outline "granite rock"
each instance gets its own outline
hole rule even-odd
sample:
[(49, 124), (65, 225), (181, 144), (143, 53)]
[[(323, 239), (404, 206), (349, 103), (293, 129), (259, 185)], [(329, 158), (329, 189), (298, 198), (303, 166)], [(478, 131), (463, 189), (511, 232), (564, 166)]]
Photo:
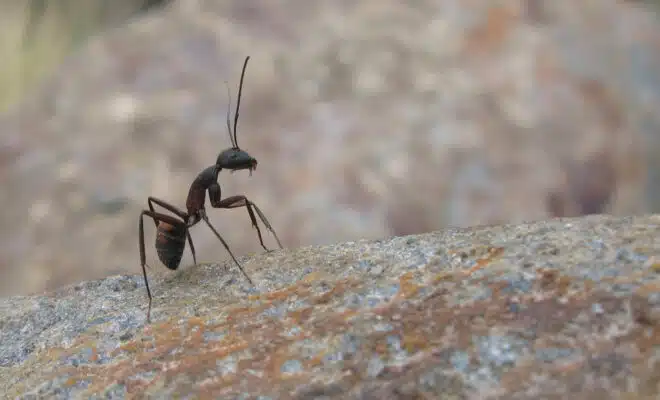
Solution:
[(163, 397), (304, 399), (317, 398), (481, 398), (504, 399), (575, 398), (583, 399), (656, 398), (660, 395), (658, 359), (660, 312), (660, 216), (616, 217), (598, 215), (518, 224), (448, 229), (425, 234), (289, 249), (240, 258), (257, 286), (251, 287), (232, 264), (204, 264), (168, 274), (152, 267), (150, 283), (155, 296), (151, 324), (145, 322), (146, 293), (141, 275), (120, 275), (77, 284), (36, 296), (0, 299), (0, 393), (10, 398), (108, 398)]

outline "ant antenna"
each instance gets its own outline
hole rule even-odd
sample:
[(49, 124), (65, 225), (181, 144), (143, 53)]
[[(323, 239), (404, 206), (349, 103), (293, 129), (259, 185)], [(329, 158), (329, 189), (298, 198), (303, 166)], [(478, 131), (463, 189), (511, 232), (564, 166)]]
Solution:
[(239, 85), (239, 89), (237, 102), (235, 115), (234, 118), (234, 136), (233, 143), (237, 149), (238, 147), (236, 134), (237, 132), (237, 125), (239, 114), (239, 110), (241, 98), (242, 89), (244, 76), (247, 64), (251, 56), (247, 56), (244, 62)]
[(237, 144), (235, 142), (234, 136), (232, 136), (232, 132), (230, 118), (231, 98), (230, 89), (227, 81), (225, 80), (224, 82), (227, 90), (228, 98), (228, 102), (226, 118), (226, 122), (228, 131), (232, 145), (232, 147), (237, 148)]

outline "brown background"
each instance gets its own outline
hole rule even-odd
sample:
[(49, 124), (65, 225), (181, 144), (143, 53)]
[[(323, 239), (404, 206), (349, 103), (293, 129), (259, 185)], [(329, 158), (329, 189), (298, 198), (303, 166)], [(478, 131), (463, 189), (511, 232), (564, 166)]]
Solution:
[[(263, 209), (287, 247), (424, 232), (450, 226), (502, 223), (588, 213), (638, 214), (657, 210), (660, 205), (658, 186), (658, 100), (660, 93), (660, 24), (655, 10), (644, 3), (612, 1), (418, 1), (414, 5), (393, 1), (180, 1), (120, 23), (86, 40), (37, 88), (8, 111), (0, 122), (0, 294), (26, 293), (115, 273), (140, 273), (137, 240), (138, 215), (150, 194), (183, 206), (189, 185), (200, 170), (213, 163), (218, 152), (229, 146), (224, 120), (227, 104), (225, 79), (235, 92), (244, 56), (253, 56), (247, 71), (238, 142), (260, 161), (255, 173), (220, 174), (223, 195), (245, 194)], [(245, 210), (210, 211), (211, 218), (238, 255), (261, 250)], [(192, 230), (200, 262), (224, 260), (227, 254), (202, 224)], [(147, 241), (152, 273), (164, 273), (153, 252), (154, 227), (148, 224)], [(187, 250), (181, 266), (193, 263)]]

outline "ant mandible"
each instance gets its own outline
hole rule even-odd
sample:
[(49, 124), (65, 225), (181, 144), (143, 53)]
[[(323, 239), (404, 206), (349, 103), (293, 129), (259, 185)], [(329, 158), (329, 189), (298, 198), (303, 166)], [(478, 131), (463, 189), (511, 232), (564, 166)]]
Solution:
[[(243, 194), (222, 199), (220, 186), (217, 180), (219, 172), (223, 169), (234, 171), (248, 169), (251, 174), (259, 162), (245, 151), (239, 148), (236, 133), (244, 75), (249, 56), (245, 60), (241, 75), (233, 129), (230, 122), (230, 112), (228, 106), (226, 122), (232, 146), (219, 154), (215, 164), (201, 171), (190, 186), (186, 202), (186, 211), (152, 196), (148, 197), (149, 210), (142, 210), (139, 220), (139, 241), (140, 259), (149, 302), (146, 321), (150, 321), (152, 297), (147, 278), (143, 220), (144, 216), (152, 218), (157, 229), (155, 245), (159, 259), (169, 269), (176, 270), (179, 266), (185, 247), (186, 238), (189, 242), (194, 264), (196, 264), (195, 250), (189, 229), (203, 220), (223, 245), (247, 280), (253, 283), (233, 254), (225, 241), (208, 219), (205, 208), (206, 191), (208, 191), (211, 207), (228, 209), (242, 207), (246, 208), (252, 224), (256, 228), (260, 244), (267, 252), (271, 251), (264, 244), (255, 215), (255, 211), (263, 223), (272, 233), (281, 249), (282, 247), (279, 238), (261, 210)], [(174, 216), (154, 211), (154, 204), (174, 214)], [(229, 94), (229, 104), (231, 99)]]

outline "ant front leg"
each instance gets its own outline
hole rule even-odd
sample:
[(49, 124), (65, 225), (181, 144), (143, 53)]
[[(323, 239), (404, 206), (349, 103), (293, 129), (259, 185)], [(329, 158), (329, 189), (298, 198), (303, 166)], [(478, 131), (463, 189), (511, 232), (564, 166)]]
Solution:
[[(150, 196), (148, 198), (148, 205), (152, 213), (156, 213), (154, 209), (153, 204), (155, 204), (171, 212), (179, 217), (184, 221), (188, 220), (187, 219), (187, 213), (172, 205), (168, 203), (163, 200)], [(186, 233), (188, 242), (190, 246), (194, 264), (197, 265), (196, 258), (196, 254), (191, 235), (187, 229)], [(154, 219), (155, 226), (158, 227), (158, 222)]]
[(221, 193), (219, 184), (216, 183), (208, 188), (211, 207), (228, 209), (242, 207), (246, 207), (253, 226), (257, 231), (258, 236), (261, 246), (268, 252), (273, 251), (266, 247), (263, 241), (261, 233), (254, 212), (255, 209), (262, 222), (272, 233), (281, 249), (283, 248), (276, 233), (264, 215), (258, 207), (245, 196), (241, 195), (233, 196), (221, 200)]
[(147, 315), (147, 321), (150, 321), (150, 315), (152, 300), (152, 295), (149, 287), (145, 265), (148, 266), (146, 262), (146, 257), (144, 235), (144, 228), (143, 217), (146, 216), (152, 218), (157, 226), (160, 221), (176, 226), (179, 226), (187, 230), (186, 223), (172, 216), (148, 210), (143, 210), (140, 215), (139, 222), (139, 246), (141, 267), (142, 267), (145, 284), (146, 289), (149, 301)]

